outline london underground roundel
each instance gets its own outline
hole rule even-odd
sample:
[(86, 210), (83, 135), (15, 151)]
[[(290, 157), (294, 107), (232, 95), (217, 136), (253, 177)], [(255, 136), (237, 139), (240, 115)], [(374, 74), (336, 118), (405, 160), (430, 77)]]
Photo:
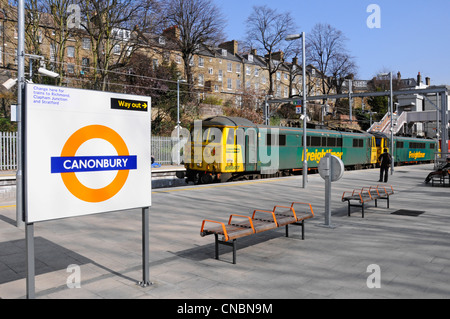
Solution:
[[(73, 195), (81, 200), (94, 203), (106, 201), (116, 195), (122, 188), (125, 184), (129, 175), (129, 171), (137, 168), (137, 156), (130, 156), (127, 146), (121, 136), (111, 128), (100, 125), (91, 125), (82, 128), (75, 132), (67, 141), (64, 146), (60, 157), (52, 157), (52, 173), (60, 173), (65, 186)], [(76, 176), (76, 172), (91, 172), (108, 171), (111, 170), (117, 170), (117, 175), (111, 183), (100, 189), (93, 189), (82, 184)], [(77, 151), (82, 144), (92, 139), (102, 139), (108, 142), (114, 147), (117, 152), (118, 156), (75, 156)]]

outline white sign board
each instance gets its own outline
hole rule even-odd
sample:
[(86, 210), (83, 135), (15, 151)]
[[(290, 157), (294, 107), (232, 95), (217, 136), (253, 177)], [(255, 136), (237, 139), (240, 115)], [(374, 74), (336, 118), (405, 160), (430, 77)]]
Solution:
[(25, 138), (25, 221), (29, 223), (113, 211), (151, 206), (151, 148), (150, 97), (128, 95), (33, 84), (26, 84)]

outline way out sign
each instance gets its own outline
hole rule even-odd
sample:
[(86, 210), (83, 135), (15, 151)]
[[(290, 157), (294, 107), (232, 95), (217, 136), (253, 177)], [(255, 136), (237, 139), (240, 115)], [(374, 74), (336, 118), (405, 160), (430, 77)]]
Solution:
[(151, 137), (150, 110), (151, 101), (149, 97), (127, 95), (33, 84), (26, 84), (25, 144), (25, 222), (30, 223), (55, 219), (128, 209), (147, 207), (151, 206)]

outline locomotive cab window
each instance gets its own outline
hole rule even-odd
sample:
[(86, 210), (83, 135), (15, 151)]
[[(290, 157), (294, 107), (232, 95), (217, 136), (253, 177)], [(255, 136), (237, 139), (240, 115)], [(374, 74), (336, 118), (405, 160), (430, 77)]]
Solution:
[(400, 141), (397, 141), (396, 146), (398, 149), (403, 148), (404, 148), (404, 142)]
[(225, 142), (229, 145), (234, 145), (235, 143), (235, 135), (233, 127), (228, 129), (227, 142)]

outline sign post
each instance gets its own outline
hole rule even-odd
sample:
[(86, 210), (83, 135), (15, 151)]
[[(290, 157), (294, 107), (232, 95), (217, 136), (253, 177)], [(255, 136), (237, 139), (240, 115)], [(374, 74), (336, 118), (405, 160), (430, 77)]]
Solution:
[(139, 283), (143, 286), (149, 285), (149, 211), (151, 204), (151, 99), (146, 97), (35, 84), (26, 84), (25, 91), (26, 110), (25, 114), (24, 177), (24, 221), (26, 225), (28, 270), (27, 285), (28, 297), (34, 298), (34, 244), (33, 239), (34, 223), (64, 218), (131, 209), (142, 208), (142, 223), (143, 281)]
[(339, 157), (327, 153), (321, 160), (318, 167), (319, 173), (321, 177), (325, 180), (325, 222), (324, 227), (335, 228), (331, 223), (331, 183), (339, 180), (342, 178), (344, 171), (344, 165), (342, 161)]

